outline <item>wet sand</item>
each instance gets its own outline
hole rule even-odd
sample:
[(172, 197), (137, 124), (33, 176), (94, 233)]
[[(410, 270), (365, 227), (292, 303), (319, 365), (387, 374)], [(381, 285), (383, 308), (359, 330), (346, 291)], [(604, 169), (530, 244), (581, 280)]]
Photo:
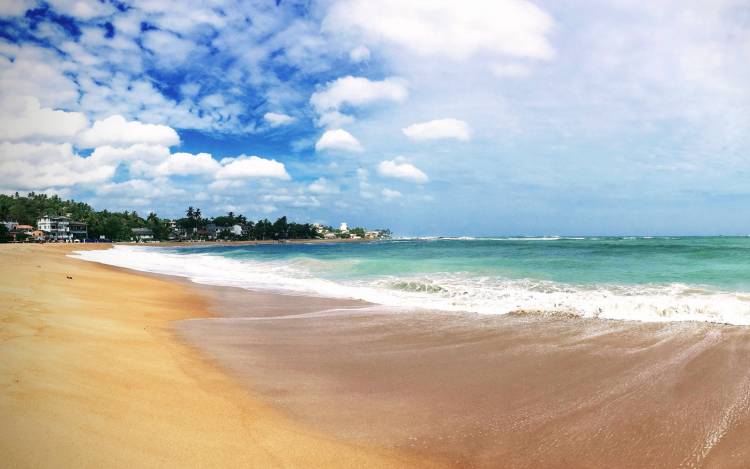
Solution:
[(72, 250), (104, 248), (108, 245), (0, 245), (2, 268), (0, 275), (0, 468), (223, 467), (421, 467), (432, 463), (428, 460), (418, 460), (398, 452), (337, 439), (283, 415), (221, 371), (213, 362), (175, 337), (172, 321), (211, 315), (204, 294), (186, 284), (65, 257)]
[(237, 289), (201, 287), (214, 312), (227, 317), (175, 322), (179, 335), (208, 354), (245, 385), (292, 419), (345, 441), (388, 448), (458, 467), (620, 467), (624, 468), (705, 467), (750, 468), (750, 328), (700, 323), (654, 324), (525, 315), (490, 316), (422, 311), (389, 311), (361, 303), (257, 293)]

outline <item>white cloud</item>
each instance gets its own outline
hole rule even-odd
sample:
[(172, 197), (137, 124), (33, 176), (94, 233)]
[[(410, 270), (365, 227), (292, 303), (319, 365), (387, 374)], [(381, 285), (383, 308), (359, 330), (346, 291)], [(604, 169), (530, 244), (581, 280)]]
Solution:
[(83, 20), (87, 20), (98, 17), (108, 15), (113, 13), (113, 8), (104, 2), (88, 0), (47, 0), (57, 12)]
[(91, 128), (81, 133), (78, 139), (78, 144), (83, 148), (91, 148), (105, 145), (122, 146), (141, 143), (168, 146), (178, 145), (181, 141), (175, 130), (168, 126), (155, 124), (146, 124), (136, 121), (127, 121), (121, 115), (115, 115), (102, 120), (96, 121)]
[(342, 105), (360, 106), (380, 101), (402, 102), (408, 97), (408, 91), (403, 80), (391, 77), (380, 81), (372, 81), (366, 78), (360, 77), (346, 76), (327, 84), (323, 90), (316, 92), (311, 96), (310, 101), (313, 106), (320, 114), (332, 110), (338, 110)]
[(287, 125), (294, 121), (294, 117), (282, 113), (268, 112), (262, 117), (271, 127), (275, 127)]
[(375, 43), (383, 43), (424, 56), (443, 56), (454, 59), (464, 59), (480, 53), (525, 57), (537, 59), (549, 59), (553, 54), (553, 50), (546, 37), (553, 25), (551, 17), (537, 6), (525, 0), (476, 0), (469, 2), (458, 2), (451, 0), (413, 0), (406, 2), (399, 0), (382, 0), (375, 2), (368, 0), (338, 1), (331, 7), (323, 24), (323, 30), (334, 33), (342, 32)]
[(113, 196), (121, 199), (125, 199), (129, 204), (135, 201), (137, 205), (144, 205), (150, 203), (153, 198), (179, 195), (183, 195), (187, 192), (182, 189), (172, 187), (167, 180), (158, 180), (158, 181), (139, 179), (133, 179), (121, 182), (104, 184), (96, 188), (97, 195)]
[(284, 164), (272, 159), (266, 159), (256, 156), (248, 156), (242, 155), (236, 158), (226, 158), (221, 161), (223, 166), (216, 174), (216, 179), (237, 179), (260, 178), (272, 178), (284, 180), (290, 180), (291, 178), (285, 168)]
[(363, 148), (359, 141), (352, 135), (348, 132), (342, 129), (337, 129), (333, 130), (327, 130), (316, 143), (315, 146), (315, 151), (332, 150), (336, 150), (352, 152), (362, 152)]
[(340, 191), (339, 187), (331, 183), (330, 181), (323, 177), (320, 177), (312, 183), (308, 185), (308, 191), (317, 194), (332, 194), (339, 193)]
[(193, 42), (182, 38), (170, 32), (158, 30), (153, 30), (144, 33), (142, 37), (143, 45), (153, 53), (158, 56), (157, 65), (162, 68), (178, 66), (184, 63), (187, 59), (199, 47)]
[(424, 183), (429, 180), (426, 174), (415, 166), (405, 161), (400, 157), (393, 160), (387, 160), (380, 162), (377, 168), (378, 172), (381, 176), (409, 181), (417, 183)]
[(501, 78), (521, 78), (529, 76), (531, 73), (531, 69), (527, 66), (513, 63), (509, 64), (501, 63), (491, 64), (490, 69), (495, 76)]
[(66, 67), (59, 59), (45, 51), (39, 51), (32, 47), (21, 47), (16, 51), (14, 61), (0, 55), (0, 90), (7, 96), (33, 96), (38, 98), (43, 107), (60, 107), (73, 105), (79, 97), (76, 84), (64, 74)]
[(170, 155), (166, 161), (165, 161), (156, 168), (156, 174), (167, 176), (172, 175), (182, 176), (195, 175), (210, 175), (215, 173), (220, 169), (220, 165), (210, 154), (202, 153), (195, 155), (187, 153), (175, 153)]
[(0, 188), (9, 188), (21, 190), (31, 190), (55, 187), (64, 187), (79, 184), (95, 184), (103, 182), (114, 176), (116, 165), (106, 164), (101, 164), (76, 154), (70, 144), (61, 144), (43, 143), (39, 144), (2, 142), (0, 146)]
[(89, 124), (84, 114), (76, 112), (68, 112), (41, 107), (38, 99), (34, 97), (14, 97), (5, 97), (0, 103), (0, 140), (17, 141), (21, 140), (34, 141), (63, 141), (71, 138)]
[(453, 139), (467, 141), (470, 139), (470, 126), (464, 121), (451, 118), (444, 118), (421, 123), (416, 123), (402, 129), (403, 133), (412, 140), (419, 141), (441, 139)]
[(402, 196), (401, 192), (387, 188), (383, 188), (381, 192), (382, 196), (387, 200), (391, 200)]
[(35, 6), (37, 2), (30, 0), (5, 0), (2, 2), (0, 2), (0, 16), (16, 16), (24, 14), (27, 10)]
[(275, 194), (265, 194), (260, 197), (261, 201), (275, 203), (284, 206), (298, 208), (320, 207), (321, 203), (315, 196), (303, 195)]
[(363, 62), (369, 60), (371, 53), (367, 47), (360, 45), (350, 51), (349, 55), (352, 62), (358, 63)]
[(352, 116), (346, 115), (341, 113), (337, 111), (329, 111), (320, 115), (316, 122), (317, 125), (321, 127), (333, 128), (337, 128), (345, 126), (354, 122), (355, 120)]

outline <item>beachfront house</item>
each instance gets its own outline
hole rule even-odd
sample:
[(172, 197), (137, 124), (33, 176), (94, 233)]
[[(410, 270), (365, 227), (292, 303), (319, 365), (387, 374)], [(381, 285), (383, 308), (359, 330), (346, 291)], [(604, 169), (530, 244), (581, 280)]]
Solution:
[(69, 226), (70, 233), (71, 237), (74, 241), (85, 241), (88, 237), (87, 228), (87, 224), (83, 222), (74, 221), (70, 221)]
[(131, 229), (133, 240), (137, 242), (145, 242), (152, 241), (154, 238), (152, 230), (147, 228), (133, 228)]
[(340, 225), (339, 230), (340, 231), (343, 233), (348, 233), (348, 226), (346, 222), (342, 222)]
[(50, 241), (60, 242), (58, 241), (67, 242), (72, 241), (72, 236), (70, 230), (70, 218), (63, 216), (52, 216), (46, 215), (39, 218), (37, 222), (37, 228), (45, 233), (45, 238)]

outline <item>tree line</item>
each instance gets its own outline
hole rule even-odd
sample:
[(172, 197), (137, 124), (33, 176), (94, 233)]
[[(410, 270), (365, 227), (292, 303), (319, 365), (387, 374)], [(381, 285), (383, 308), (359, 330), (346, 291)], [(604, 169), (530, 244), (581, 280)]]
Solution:
[[(218, 239), (255, 240), (311, 239), (321, 237), (315, 227), (309, 223), (302, 224), (288, 221), (286, 215), (273, 222), (265, 218), (254, 222), (241, 215), (230, 212), (226, 215), (210, 218), (204, 217), (199, 208), (188, 207), (184, 217), (176, 220), (176, 225), (180, 228), (179, 233), (175, 234), (170, 224), (170, 219), (160, 217), (155, 213), (150, 213), (144, 218), (135, 211), (127, 211), (118, 212), (105, 210), (97, 211), (87, 204), (73, 200), (63, 200), (58, 196), (31, 192), (26, 197), (18, 194), (10, 195), (0, 194), (0, 221), (14, 221), (20, 224), (35, 226), (39, 218), (44, 215), (62, 215), (70, 217), (74, 221), (87, 222), (88, 237), (94, 239), (103, 238), (114, 241), (129, 241), (133, 237), (132, 228), (146, 228), (151, 230), (155, 240), (167, 240), (177, 235), (189, 239), (202, 239), (206, 234), (207, 227), (212, 223), (217, 226), (227, 228), (217, 233)], [(0, 224), (0, 241), (7, 240), (7, 230)], [(242, 229), (243, 235), (233, 234), (230, 228), (238, 224)]]

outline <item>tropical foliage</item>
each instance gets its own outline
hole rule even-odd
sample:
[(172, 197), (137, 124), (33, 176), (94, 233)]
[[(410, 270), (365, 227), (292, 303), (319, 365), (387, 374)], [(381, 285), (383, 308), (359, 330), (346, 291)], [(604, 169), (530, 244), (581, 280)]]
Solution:
[[(183, 218), (176, 220), (177, 232), (172, 230), (169, 219), (161, 218), (155, 213), (149, 213), (144, 219), (135, 211), (112, 212), (107, 210), (97, 211), (85, 203), (62, 199), (56, 195), (39, 194), (31, 192), (26, 196), (22, 196), (17, 193), (11, 196), (0, 194), (0, 221), (11, 221), (34, 226), (41, 215), (65, 215), (76, 221), (81, 221), (87, 224), (89, 238), (98, 239), (103, 238), (115, 241), (128, 241), (132, 239), (132, 228), (147, 228), (151, 230), (156, 240), (165, 240), (173, 238), (188, 239), (204, 239), (207, 235), (207, 229), (211, 224), (215, 228), (216, 237), (220, 239), (269, 240), (300, 239), (312, 239), (320, 236), (313, 225), (290, 222), (284, 216), (273, 222), (265, 218), (256, 222), (250, 221), (243, 215), (230, 212), (226, 215), (210, 218), (204, 218), (200, 208), (188, 207)], [(5, 227), (0, 224), (0, 242), (9, 240)], [(237, 225), (241, 228), (242, 235), (236, 235), (230, 228)]]

